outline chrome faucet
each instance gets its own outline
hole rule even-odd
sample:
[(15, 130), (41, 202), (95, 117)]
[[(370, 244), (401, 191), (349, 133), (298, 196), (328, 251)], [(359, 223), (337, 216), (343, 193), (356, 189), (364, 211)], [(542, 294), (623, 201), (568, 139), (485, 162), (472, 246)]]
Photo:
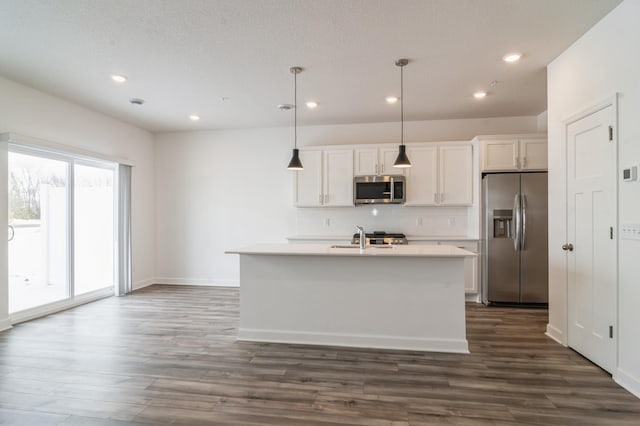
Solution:
[(356, 228), (359, 234), (359, 247), (362, 251), (363, 250), (366, 248), (366, 238), (364, 228), (356, 225)]

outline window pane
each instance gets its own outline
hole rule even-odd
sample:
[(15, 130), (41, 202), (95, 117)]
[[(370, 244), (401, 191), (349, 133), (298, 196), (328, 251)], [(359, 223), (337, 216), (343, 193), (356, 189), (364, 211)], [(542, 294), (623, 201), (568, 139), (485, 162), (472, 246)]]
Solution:
[(8, 156), (9, 230), (9, 312), (12, 313), (63, 299), (68, 297), (67, 270), (68, 201), (67, 196), (68, 166), (66, 162), (10, 152)]
[(75, 205), (74, 214), (74, 281), (75, 295), (109, 287), (114, 288), (114, 190), (113, 186), (114, 170), (106, 169), (82, 165), (74, 165), (74, 201)]

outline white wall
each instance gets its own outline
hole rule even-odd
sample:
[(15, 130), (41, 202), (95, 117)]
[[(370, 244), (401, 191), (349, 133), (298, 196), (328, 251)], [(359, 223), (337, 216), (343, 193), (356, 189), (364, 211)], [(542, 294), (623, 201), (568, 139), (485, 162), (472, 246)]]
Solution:
[[(372, 207), (317, 209), (297, 209), (293, 207), (293, 172), (286, 170), (293, 142), (293, 128), (260, 129), (169, 133), (156, 135), (156, 283), (236, 285), (238, 281), (238, 260), (236, 255), (224, 255), (225, 250), (259, 242), (286, 242), (285, 237), (299, 234), (352, 235), (355, 223), (362, 224), (370, 230), (398, 231), (414, 235), (463, 235), (474, 232), (469, 223), (477, 225), (477, 218), (469, 219), (470, 208), (409, 208), (398, 206), (380, 206), (378, 216), (372, 215)], [(470, 140), (477, 134), (523, 133), (537, 132), (537, 116), (485, 119), (405, 122), (405, 141)], [(298, 133), (299, 146), (344, 144), (399, 143), (399, 123), (365, 124), (299, 127)], [(415, 226), (416, 217), (423, 217), (423, 227)], [(330, 227), (324, 225), (324, 218), (330, 218)]]
[[(560, 246), (565, 242), (566, 198), (566, 162), (562, 120), (619, 92), (618, 160), (621, 166), (640, 163), (640, 58), (637, 53), (640, 42), (640, 28), (637, 24), (637, 19), (640, 15), (640, 1), (626, 0), (548, 66), (549, 181), (558, 183), (549, 187), (550, 305), (548, 332), (566, 344), (566, 257)], [(614, 378), (640, 397), (640, 311), (637, 306), (640, 301), (640, 242), (619, 239), (619, 326), (618, 335), (619, 353), (618, 368)], [(640, 183), (624, 183), (619, 180), (619, 198), (618, 211), (619, 225), (630, 222), (640, 223)]]
[[(153, 179), (154, 157), (153, 135), (146, 131), (77, 105), (0, 77), (0, 133), (12, 132), (114, 157), (131, 160), (136, 163), (133, 169), (132, 184), (133, 279), (135, 287), (150, 283), (153, 276), (154, 264), (154, 183)], [(7, 272), (0, 270), (0, 321), (6, 317), (6, 302)], [(6, 198), (0, 191), (0, 210), (6, 215)], [(6, 176), (6, 162), (0, 159), (3, 169), (2, 174)], [(6, 184), (2, 186), (6, 192)]]

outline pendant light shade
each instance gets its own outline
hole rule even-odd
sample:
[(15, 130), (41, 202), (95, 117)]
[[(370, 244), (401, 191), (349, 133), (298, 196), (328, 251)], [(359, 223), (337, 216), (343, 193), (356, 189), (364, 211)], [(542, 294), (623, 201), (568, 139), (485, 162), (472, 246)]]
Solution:
[(400, 95), (401, 107), (401, 143), (399, 147), (399, 152), (397, 157), (394, 163), (393, 167), (400, 168), (405, 168), (412, 167), (408, 157), (406, 153), (406, 148), (404, 144), (403, 133), (404, 116), (403, 105), (404, 98), (403, 89), (403, 67), (408, 64), (408, 59), (399, 59), (394, 63), (400, 68), (401, 78), (401, 91)]
[(292, 157), (289, 163), (287, 168), (290, 170), (302, 170), (304, 169), (301, 161), (299, 157), (299, 151), (297, 148), (297, 74), (303, 71), (301, 67), (291, 67), (290, 71), (294, 76), (294, 103), (293, 107), (294, 111), (294, 147)]
[(399, 148), (399, 152), (397, 157), (394, 163), (393, 167), (400, 168), (406, 168), (411, 167), (411, 164), (408, 157), (406, 153), (406, 146), (404, 145), (400, 145)]
[(303, 166), (300, 160), (299, 155), (299, 149), (295, 148), (294, 147), (292, 157), (287, 167), (290, 170), (303, 170)]

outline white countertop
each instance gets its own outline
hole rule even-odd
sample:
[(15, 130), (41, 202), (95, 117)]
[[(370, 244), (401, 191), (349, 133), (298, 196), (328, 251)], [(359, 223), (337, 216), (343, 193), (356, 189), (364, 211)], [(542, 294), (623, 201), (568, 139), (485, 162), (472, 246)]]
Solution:
[[(290, 241), (350, 241), (353, 237), (350, 235), (295, 235), (285, 238)], [(480, 238), (464, 236), (407, 236), (408, 242), (415, 241), (479, 241)]]
[(369, 246), (363, 250), (357, 248), (332, 248), (330, 244), (264, 244), (254, 245), (232, 250), (224, 251), (229, 254), (286, 255), (317, 256), (354, 256), (358, 257), (367, 256), (390, 257), (474, 257), (476, 254), (454, 246), (446, 245), (406, 245), (384, 246)]

